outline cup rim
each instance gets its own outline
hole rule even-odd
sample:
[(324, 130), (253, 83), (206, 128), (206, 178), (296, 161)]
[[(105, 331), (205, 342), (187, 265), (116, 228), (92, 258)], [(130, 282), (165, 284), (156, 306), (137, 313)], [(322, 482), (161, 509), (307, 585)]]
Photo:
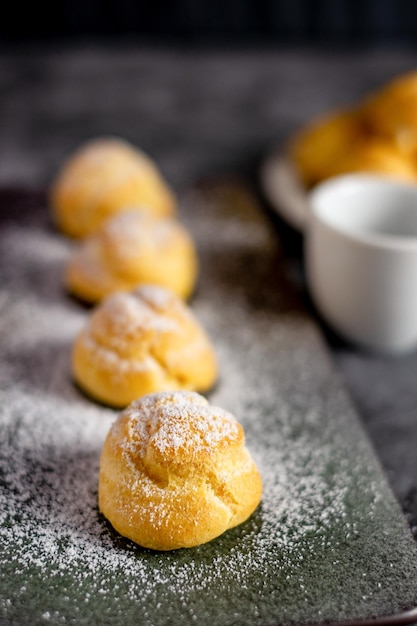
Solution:
[(373, 187), (378, 189), (378, 193), (384, 188), (398, 194), (415, 195), (417, 213), (417, 185), (373, 174), (357, 173), (332, 177), (316, 185), (309, 194), (310, 213), (308, 222), (310, 227), (313, 218), (335, 233), (344, 237), (354, 242), (374, 248), (389, 250), (408, 251), (417, 251), (417, 236), (400, 236), (384, 234), (373, 234), (346, 229), (328, 219), (319, 212), (319, 204), (322, 196), (331, 193), (335, 195), (346, 193), (347, 189), (351, 190), (353, 186)]

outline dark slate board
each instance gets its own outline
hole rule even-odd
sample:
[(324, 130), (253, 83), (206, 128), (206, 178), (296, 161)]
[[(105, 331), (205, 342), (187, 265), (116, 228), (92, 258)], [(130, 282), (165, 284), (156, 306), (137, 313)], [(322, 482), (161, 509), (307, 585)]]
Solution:
[(246, 523), (199, 548), (162, 554), (144, 550), (118, 536), (98, 513), (96, 504), (98, 461), (103, 440), (116, 413), (93, 403), (76, 389), (70, 378), (69, 356), (73, 339), (90, 312), (64, 294), (61, 271), (73, 245), (51, 228), (43, 194), (6, 192), (0, 195), (2, 208), (0, 329), (3, 358), (0, 370), (0, 622), (7, 624), (223, 624), (309, 624), (389, 618), (389, 623), (411, 623), (417, 616), (417, 551), (409, 530), (323, 344), (322, 338), (295, 293), (280, 249), (251, 196), (239, 184), (213, 184), (191, 190), (184, 196), (181, 216), (196, 238), (201, 262), (201, 279), (191, 306), (212, 337), (219, 356), (221, 377), (209, 400), (234, 412), (245, 428), (247, 440), (264, 478), (264, 496), (260, 507)]

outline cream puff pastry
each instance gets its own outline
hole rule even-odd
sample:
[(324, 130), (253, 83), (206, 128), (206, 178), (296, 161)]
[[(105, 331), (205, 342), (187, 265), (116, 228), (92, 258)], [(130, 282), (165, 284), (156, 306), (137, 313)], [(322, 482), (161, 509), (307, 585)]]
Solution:
[(118, 418), (109, 432), (101, 454), (99, 482), (99, 509), (118, 532), (142, 546), (156, 550), (170, 550), (195, 546), (208, 542), (243, 522), (253, 513), (261, 500), (262, 484), (260, 474), (245, 444), (243, 428), (230, 413), (210, 405), (202, 396), (191, 392), (167, 392), (146, 396), (132, 403)]
[(176, 200), (173, 193), (164, 180), (156, 165), (149, 157), (126, 142), (116, 138), (92, 140), (77, 151), (64, 165), (51, 188), (50, 199), (54, 221), (62, 232), (68, 236), (81, 238), (96, 231), (107, 218), (123, 210), (128, 206), (137, 207), (156, 216), (173, 215), (176, 211)]
[(66, 269), (66, 285), (69, 291), (84, 301), (95, 303), (117, 291), (128, 291), (142, 284), (154, 284), (168, 288), (184, 299), (188, 298), (194, 289), (197, 276), (197, 257), (194, 245), (190, 235), (178, 221), (168, 218), (156, 218), (146, 213), (132, 210), (114, 215), (102, 225), (98, 232), (87, 237), (70, 259)]
[(72, 369), (75, 380), (83, 390), (99, 401), (115, 407), (124, 407), (134, 400), (146, 394), (167, 390), (189, 390), (204, 391), (213, 386), (217, 376), (216, 358), (210, 340), (187, 306), (172, 292), (160, 287), (147, 285), (128, 293), (118, 293), (108, 297), (93, 311), (86, 325), (75, 340), (72, 358)]

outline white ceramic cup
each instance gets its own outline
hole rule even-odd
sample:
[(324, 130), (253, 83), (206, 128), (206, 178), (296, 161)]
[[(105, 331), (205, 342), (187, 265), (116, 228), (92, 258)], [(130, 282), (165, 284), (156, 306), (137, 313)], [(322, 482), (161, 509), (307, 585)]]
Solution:
[(401, 353), (417, 347), (417, 187), (369, 175), (348, 175), (331, 179), (317, 186), (310, 194), (310, 212), (306, 233), (305, 259), (307, 280), (314, 303), (327, 322), (344, 337), (370, 349), (391, 353)]

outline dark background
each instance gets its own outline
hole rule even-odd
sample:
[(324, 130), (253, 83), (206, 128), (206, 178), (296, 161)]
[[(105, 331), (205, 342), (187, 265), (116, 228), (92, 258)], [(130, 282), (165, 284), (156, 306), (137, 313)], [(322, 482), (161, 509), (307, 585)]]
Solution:
[(147, 43), (162, 42), (192, 44), (237, 44), (276, 45), (292, 43), (320, 44), (383, 43), (399, 43), (414, 44), (417, 39), (417, 3), (413, 0), (155, 0), (151, 1), (131, 0), (58, 0), (54, 3), (10, 1), (6, 6), (0, 22), (0, 43), (81, 38), (124, 37)]

